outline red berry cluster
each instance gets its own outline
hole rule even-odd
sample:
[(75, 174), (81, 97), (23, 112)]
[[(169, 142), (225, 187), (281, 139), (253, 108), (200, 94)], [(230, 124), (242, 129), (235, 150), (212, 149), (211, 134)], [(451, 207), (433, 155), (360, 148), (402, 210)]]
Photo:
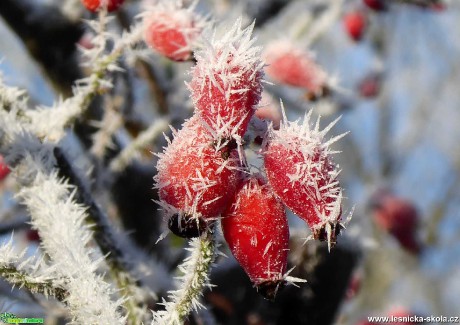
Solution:
[(145, 28), (144, 37), (147, 44), (154, 50), (168, 58), (175, 61), (185, 61), (193, 59), (192, 51), (195, 42), (204, 27), (204, 20), (192, 10), (194, 8), (185, 8), (179, 7), (177, 2), (164, 3), (160, 3), (148, 10), (144, 15), (144, 20)]
[(84, 6), (90, 11), (95, 12), (104, 8), (108, 8), (107, 9), (108, 12), (112, 12), (116, 10), (123, 4), (124, 0), (81, 0)]
[(309, 125), (310, 113), (302, 125), (287, 122), (285, 117), (278, 130), (271, 127), (265, 137), (262, 153), (265, 163), (267, 180), (261, 175), (250, 175), (246, 166), (242, 140), (261, 96), (263, 71), (263, 64), (260, 58), (260, 48), (254, 46), (251, 37), (252, 27), (243, 30), (237, 25), (220, 40), (210, 42), (211, 46), (196, 53), (197, 63), (192, 72), (192, 79), (189, 85), (196, 112), (174, 136), (158, 159), (156, 185), (159, 191), (160, 203), (169, 217), (169, 229), (181, 237), (198, 237), (220, 217), (223, 233), (232, 253), (261, 293), (268, 298), (273, 298), (279, 288), (286, 281), (287, 256), (289, 240), (289, 229), (284, 206), (285, 204), (309, 224), (316, 238), (333, 244), (340, 229), (341, 202), (342, 194), (337, 178), (338, 172), (330, 157), (331, 152), (329, 146), (335, 139), (324, 142), (323, 138), (332, 125), (321, 132), (318, 127), (319, 121), (313, 130)]

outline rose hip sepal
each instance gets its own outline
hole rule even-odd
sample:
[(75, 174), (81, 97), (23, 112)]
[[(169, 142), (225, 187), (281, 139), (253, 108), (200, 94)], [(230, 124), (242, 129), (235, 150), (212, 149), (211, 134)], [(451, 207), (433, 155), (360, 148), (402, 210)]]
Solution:
[(251, 177), (240, 185), (232, 201), (222, 215), (221, 223), (224, 236), (232, 253), (243, 268), (256, 288), (265, 298), (273, 300), (279, 288), (284, 285), (286, 272), (289, 241), (289, 229), (284, 206), (274, 195), (270, 187), (259, 177)]
[(112, 12), (116, 10), (123, 4), (124, 0), (81, 0), (84, 6), (90, 11), (95, 12), (104, 8), (104, 6), (107, 6), (107, 10), (108, 12)]
[(208, 125), (216, 132), (227, 138), (231, 137), (238, 139), (242, 137), (246, 131), (250, 120), (260, 99), (262, 88), (261, 83), (263, 75), (263, 63), (260, 57), (260, 48), (253, 46), (255, 40), (250, 38), (254, 25), (242, 30), (240, 19), (229, 32), (217, 40), (211, 40), (208, 45), (195, 52), (197, 63), (192, 72), (192, 79), (188, 86), (197, 112)]
[(195, 46), (196, 41), (205, 25), (204, 19), (193, 11), (193, 7), (189, 8), (183, 8), (178, 6), (176, 2), (162, 2), (150, 8), (143, 14), (145, 27), (144, 38), (147, 44), (154, 50), (168, 58), (175, 61), (187, 61), (192, 59), (193, 55), (192, 51)]
[(341, 206), (342, 192), (338, 179), (339, 169), (333, 162), (331, 156), (334, 152), (328, 147), (333, 143), (343, 137), (346, 133), (337, 136), (327, 141), (323, 141), (325, 136), (338, 120), (338, 118), (323, 130), (319, 131), (319, 117), (314, 128), (309, 126), (312, 110), (305, 117), (303, 123), (297, 122), (287, 122), (285, 115), (278, 131), (270, 128), (266, 139), (263, 151), (265, 169), (269, 183), (278, 197), (297, 215), (305, 221), (309, 226), (315, 239), (328, 242), (329, 250), (336, 242), (336, 238), (343, 227), (340, 223), (342, 210)]
[(170, 141), (164, 152), (158, 155), (157, 168), (158, 172), (155, 179), (160, 199), (159, 203), (171, 219), (168, 224), (173, 232), (182, 237), (197, 237), (206, 227), (205, 223), (217, 218), (226, 206), (229, 200), (233, 195), (240, 180), (240, 162), (237, 150), (227, 140), (215, 140), (213, 135), (202, 122), (199, 117), (195, 115), (183, 124), (183, 128), (174, 134), (174, 139)]

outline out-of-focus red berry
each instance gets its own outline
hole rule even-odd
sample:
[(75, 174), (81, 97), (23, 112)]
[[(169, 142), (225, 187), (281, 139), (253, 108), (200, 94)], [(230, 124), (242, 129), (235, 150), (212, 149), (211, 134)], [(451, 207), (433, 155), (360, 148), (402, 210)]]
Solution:
[(376, 194), (372, 200), (372, 210), (375, 221), (380, 227), (395, 237), (404, 249), (415, 254), (419, 252), (421, 248), (420, 244), (416, 238), (416, 233), (419, 217), (417, 210), (412, 202), (397, 196), (388, 192), (381, 192)]
[(10, 173), (10, 169), (8, 167), (5, 163), (3, 158), (0, 154), (0, 181), (1, 181), (6, 178), (9, 174)]
[(268, 65), (265, 70), (268, 75), (274, 80), (285, 84), (306, 89), (310, 92), (312, 96), (318, 97), (323, 95), (323, 90), (327, 88), (327, 74), (314, 60), (312, 53), (299, 48), (289, 41), (277, 41), (268, 45), (264, 53), (264, 58)]
[(151, 11), (147, 12), (144, 19), (145, 29), (144, 37), (147, 44), (156, 51), (174, 61), (186, 61), (192, 58), (192, 51), (196, 40), (202, 30), (203, 26), (202, 19), (191, 10), (183, 8), (176, 8), (165, 5), (154, 7)]
[(107, 11), (112, 12), (116, 10), (123, 4), (124, 0), (81, 0), (84, 6), (90, 11), (95, 12), (107, 6)]
[(355, 41), (360, 41), (364, 35), (367, 25), (367, 18), (363, 12), (358, 10), (346, 13), (343, 18), (343, 23), (346, 31), (349, 36)]
[(361, 97), (368, 98), (374, 98), (379, 95), (381, 87), (381, 81), (382, 83), (381, 77), (380, 75), (373, 73), (372, 73), (368, 75), (358, 84), (358, 92)]
[(383, 11), (387, 9), (387, 5), (384, 2), (388, 0), (363, 0), (364, 4), (365, 4), (370, 8), (376, 11)]

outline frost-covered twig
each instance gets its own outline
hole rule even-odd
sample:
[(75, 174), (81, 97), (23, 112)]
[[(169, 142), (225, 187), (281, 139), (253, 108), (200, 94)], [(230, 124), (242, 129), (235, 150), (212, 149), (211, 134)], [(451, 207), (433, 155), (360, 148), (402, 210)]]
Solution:
[[(6, 160), (15, 167), (13, 171), (17, 178), (19, 184), (23, 186), (18, 194), (20, 201), (26, 206), (30, 213), (33, 226), (38, 229), (42, 242), (42, 246), (56, 267), (56, 276), (68, 279), (65, 285), (65, 289), (69, 294), (66, 298), (66, 302), (69, 306), (74, 321), (84, 324), (123, 324), (124, 320), (119, 312), (122, 301), (112, 301), (110, 297), (114, 292), (110, 285), (105, 282), (102, 278), (94, 273), (101, 261), (94, 261), (91, 257), (95, 250), (87, 247), (93, 233), (84, 223), (86, 216), (86, 208), (75, 201), (75, 188), (58, 177), (53, 152), (54, 145), (39, 140), (20, 124), (17, 120), (17, 108), (12, 108), (9, 113), (2, 109), (3, 105), (0, 102), (0, 149)], [(0, 87), (0, 92), (4, 92), (4, 87)]]
[(35, 258), (30, 258), (24, 259), (25, 250), (18, 254), (13, 247), (13, 237), (11, 240), (0, 247), (0, 276), (15, 287), (28, 289), (32, 293), (37, 293), (45, 295), (47, 297), (52, 296), (60, 301), (64, 302), (68, 294), (62, 287), (63, 281), (57, 281), (52, 277), (53, 269), (46, 265), (42, 259), (33, 260)]
[(99, 159), (103, 159), (107, 149), (113, 147), (112, 138), (115, 133), (123, 124), (123, 118), (119, 111), (114, 106), (111, 102), (105, 109), (104, 116), (100, 122), (96, 122), (96, 126), (100, 128), (93, 136), (93, 144), (90, 151), (93, 155)]
[(152, 325), (159, 324), (183, 324), (186, 319), (192, 310), (196, 310), (203, 307), (199, 300), (205, 287), (211, 287), (208, 274), (216, 256), (216, 246), (215, 235), (211, 232), (207, 232), (199, 238), (195, 238), (190, 241), (190, 248), (191, 254), (179, 267), (180, 272), (184, 274), (179, 279), (179, 289), (174, 291), (169, 292), (170, 302), (164, 302), (165, 310), (155, 312)]
[[(96, 46), (92, 49), (83, 51), (90, 60), (89, 64), (93, 67), (93, 71), (89, 77), (79, 80), (74, 89), (74, 96), (59, 102), (51, 108), (41, 108), (32, 111), (28, 111), (27, 115), (30, 120), (31, 128), (38, 137), (58, 141), (64, 134), (64, 129), (70, 125), (85, 112), (94, 97), (105, 89), (112, 87), (112, 83), (106, 77), (107, 73), (121, 70), (116, 63), (125, 50), (140, 40), (142, 35), (142, 28), (141, 24), (134, 26), (132, 30), (124, 33), (119, 37), (104, 31), (108, 19), (102, 12), (98, 22), (88, 22), (92, 27), (99, 32), (94, 41)], [(102, 55), (107, 44), (108, 38), (114, 39), (114, 44), (113, 48), (108, 54)]]
[(161, 134), (168, 129), (169, 125), (169, 119), (160, 118), (155, 121), (149, 128), (144, 131), (125, 148), (112, 161), (110, 165), (110, 170), (114, 172), (118, 172), (122, 170), (133, 160), (140, 149), (144, 148), (154, 140)]
[(61, 177), (67, 180), (76, 187), (75, 197), (75, 201), (87, 207), (88, 206), (86, 222), (91, 226), (94, 231), (94, 238), (105, 257), (105, 259), (110, 269), (110, 272), (116, 281), (117, 285), (121, 292), (122, 296), (129, 298), (124, 301), (124, 305), (128, 312), (129, 323), (134, 325), (140, 323), (140, 321), (145, 315), (146, 310), (138, 307), (143, 301), (144, 296), (138, 294), (143, 291), (136, 283), (136, 281), (128, 271), (132, 268), (128, 264), (126, 258), (117, 242), (111, 228), (107, 222), (107, 217), (88, 193), (67, 159), (60, 149), (56, 148), (54, 152)]

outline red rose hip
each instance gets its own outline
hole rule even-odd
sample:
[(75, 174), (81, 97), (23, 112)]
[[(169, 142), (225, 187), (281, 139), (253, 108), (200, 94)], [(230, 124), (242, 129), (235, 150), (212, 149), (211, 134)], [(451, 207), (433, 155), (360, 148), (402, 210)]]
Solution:
[(225, 35), (217, 41), (211, 40), (208, 45), (199, 51), (195, 52), (197, 63), (192, 72), (192, 78), (189, 87), (197, 112), (212, 129), (226, 137), (242, 137), (246, 131), (249, 122), (254, 113), (260, 98), (262, 89), (261, 82), (263, 75), (263, 64), (260, 58), (260, 48), (253, 46), (254, 41), (251, 37), (253, 25), (241, 31), (240, 21)]
[(308, 224), (315, 239), (327, 241), (330, 247), (336, 243), (336, 237), (342, 227), (340, 223), (342, 210), (341, 206), (342, 196), (342, 190), (339, 183), (338, 176), (339, 172), (338, 167), (334, 164), (331, 156), (332, 152), (329, 145), (341, 138), (345, 133), (327, 141), (323, 141), (326, 133), (331, 129), (338, 119), (323, 130), (319, 131), (319, 118), (314, 128), (310, 128), (309, 123), (312, 111), (306, 117), (301, 125), (299, 121), (289, 122), (284, 118), (279, 130), (270, 129), (264, 150), (264, 164), (269, 183), (278, 197), (296, 214)]
[(349, 36), (355, 41), (360, 41), (363, 36), (367, 26), (367, 19), (363, 12), (359, 11), (354, 11), (346, 14), (343, 18), (343, 23), (346, 31)]
[(284, 283), (284, 276), (286, 272), (289, 237), (289, 229), (283, 204), (274, 196), (270, 187), (260, 177), (252, 177), (244, 182), (238, 189), (232, 202), (222, 215), (222, 227), (223, 233), (232, 253), (243, 268), (260, 293), (269, 299), (274, 299), (277, 291)]
[(159, 191), (160, 203), (172, 219), (169, 224), (171, 230), (185, 228), (183, 236), (188, 236), (187, 232), (198, 236), (206, 226), (203, 221), (218, 217), (235, 191), (240, 178), (238, 154), (234, 147), (223, 141), (216, 141), (208, 130), (202, 124), (198, 116), (194, 116), (184, 124), (182, 129), (176, 133), (174, 139), (159, 156), (157, 166), (158, 172), (155, 177), (156, 187)]
[(267, 63), (266, 72), (272, 79), (278, 82), (297, 87), (303, 88), (309, 91), (309, 97), (313, 98), (326, 95), (328, 91), (327, 78), (327, 74), (314, 60), (313, 54), (300, 48), (288, 41), (278, 41), (270, 43), (264, 52), (264, 58)]
[(200, 34), (204, 26), (204, 22), (202, 18), (195, 13), (189, 8), (179, 8), (172, 1), (171, 3), (159, 4), (144, 14), (145, 31), (144, 36), (146, 42), (152, 49), (174, 61), (185, 61), (192, 59), (192, 50), (196, 40)]

